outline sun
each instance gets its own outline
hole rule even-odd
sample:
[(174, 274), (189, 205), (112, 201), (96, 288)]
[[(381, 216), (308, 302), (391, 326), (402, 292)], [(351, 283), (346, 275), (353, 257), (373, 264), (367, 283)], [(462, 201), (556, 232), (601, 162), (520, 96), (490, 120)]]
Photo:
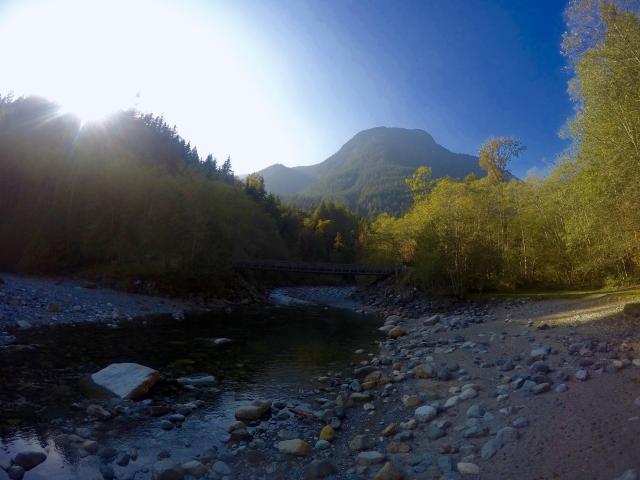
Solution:
[(118, 104), (115, 100), (111, 102), (89, 97), (77, 96), (75, 98), (59, 101), (60, 109), (62, 114), (69, 114), (77, 117), (80, 121), (81, 126), (89, 124), (99, 123), (105, 120), (118, 110)]

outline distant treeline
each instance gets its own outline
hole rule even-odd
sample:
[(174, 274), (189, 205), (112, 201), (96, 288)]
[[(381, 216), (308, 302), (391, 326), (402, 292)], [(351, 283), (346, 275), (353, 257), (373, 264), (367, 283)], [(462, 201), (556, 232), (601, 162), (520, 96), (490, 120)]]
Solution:
[(359, 220), (340, 206), (327, 202), (308, 212), (285, 207), (274, 197), (266, 194), (261, 178), (251, 175), (244, 183), (234, 178), (230, 158), (220, 164), (210, 155), (203, 159), (180, 135), (161, 118), (132, 111), (119, 112), (104, 122), (84, 126), (72, 115), (62, 114), (55, 104), (37, 97), (15, 98), (8, 96), (0, 99), (0, 269), (28, 273), (66, 274), (79, 273), (123, 282), (148, 281), (162, 289), (181, 291), (219, 291), (231, 282), (233, 259), (303, 257), (309, 259), (351, 261), (355, 256)]
[(412, 209), (399, 219), (384, 214), (367, 223), (342, 206), (326, 200), (306, 211), (284, 205), (265, 191), (263, 179), (254, 173), (241, 182), (234, 177), (230, 158), (220, 164), (210, 155), (204, 158), (161, 118), (132, 111), (122, 111), (103, 123), (82, 126), (74, 116), (61, 114), (54, 104), (39, 98), (0, 98), (0, 269), (32, 273), (83, 273), (120, 281), (149, 280), (160, 287), (184, 292), (221, 290), (235, 279), (231, 269), (234, 258), (297, 258), (309, 261), (404, 263), (410, 266), (411, 280), (422, 289), (457, 293), (524, 288), (617, 286), (640, 281), (640, 25), (637, 1), (572, 0), (566, 10), (568, 29), (562, 48), (576, 74), (570, 84), (577, 112), (565, 130), (573, 139), (572, 147), (547, 178), (514, 179), (507, 170), (508, 162), (524, 149), (516, 139), (504, 136), (488, 140), (479, 151), (480, 166), (488, 173), (482, 178), (471, 175), (461, 181), (444, 178), (434, 181), (424, 166), (406, 181), (414, 199)]
[(411, 265), (415, 282), (423, 288), (463, 293), (470, 290), (496, 290), (529, 287), (596, 287), (628, 284), (640, 280), (640, 25), (637, 2), (604, 2), (589, 0), (573, 0), (566, 11), (568, 29), (562, 48), (576, 74), (570, 85), (577, 112), (566, 128), (573, 141), (573, 147), (559, 163), (548, 178), (529, 178), (524, 181), (510, 180), (506, 171), (508, 161), (519, 153), (522, 147), (513, 138), (498, 138), (488, 141), (480, 150), (480, 163), (489, 175), (481, 179), (470, 177), (462, 181), (443, 179), (433, 183), (426, 168), (419, 170), (409, 183), (414, 193), (414, 207), (400, 219), (382, 215), (363, 234), (365, 252), (371, 261), (393, 263), (402, 261)]

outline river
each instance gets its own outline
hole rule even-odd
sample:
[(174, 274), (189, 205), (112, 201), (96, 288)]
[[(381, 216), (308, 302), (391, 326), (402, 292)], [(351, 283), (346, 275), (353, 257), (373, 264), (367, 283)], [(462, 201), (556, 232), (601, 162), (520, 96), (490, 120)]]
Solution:
[[(35, 328), (18, 333), (18, 344), (34, 345), (33, 349), (0, 353), (0, 465), (19, 451), (41, 449), (47, 452), (47, 460), (26, 474), (25, 480), (101, 479), (99, 456), (91, 455), (68, 440), (69, 434), (82, 433), (97, 441), (101, 449), (112, 447), (121, 452), (135, 452), (137, 459), (124, 466), (112, 464), (117, 478), (150, 478), (151, 464), (168, 455), (177, 462), (225, 451), (226, 429), (234, 420), (234, 409), (250, 400), (259, 397), (311, 410), (304, 400), (326, 392), (328, 396), (337, 386), (320, 383), (317, 378), (341, 371), (366, 358), (366, 353), (355, 353), (359, 348), (371, 353), (379, 336), (377, 319), (348, 310), (309, 305), (282, 307), (274, 306), (248, 307), (231, 311), (191, 315), (180, 321), (166, 316), (123, 322), (117, 325), (93, 324)], [(146, 399), (133, 405), (129, 402), (110, 404), (119, 415), (105, 423), (86, 418), (87, 393), (81, 379), (112, 363), (133, 362), (157, 369), (167, 379), (155, 387)], [(167, 432), (158, 427), (160, 419), (145, 414), (148, 404), (186, 405), (196, 400), (204, 406), (195, 410), (180, 427)], [(214, 388), (185, 389), (170, 380), (195, 373), (212, 374), (219, 380)], [(234, 342), (224, 347), (215, 346), (210, 339), (228, 337)]]

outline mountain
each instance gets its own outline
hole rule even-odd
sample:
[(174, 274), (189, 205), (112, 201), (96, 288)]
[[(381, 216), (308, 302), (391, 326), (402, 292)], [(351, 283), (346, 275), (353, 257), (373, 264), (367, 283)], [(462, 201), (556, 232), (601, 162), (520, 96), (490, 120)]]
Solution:
[(268, 191), (275, 193), (281, 196), (287, 196), (296, 194), (304, 190), (316, 181), (316, 177), (307, 174), (301, 171), (297, 168), (290, 168), (280, 164), (275, 164), (266, 168), (259, 172), (265, 182), (265, 186)]
[(340, 150), (322, 162), (311, 166), (288, 167), (279, 164), (273, 165), (259, 172), (263, 176), (267, 190), (288, 199), (301, 206), (308, 206), (326, 198), (341, 202), (362, 215), (373, 216), (383, 212), (399, 215), (411, 205), (411, 198), (404, 180), (420, 166), (431, 166), (433, 178), (447, 177), (462, 178), (471, 173), (484, 177), (476, 156), (454, 153), (436, 143), (432, 136), (423, 130), (379, 127), (362, 131), (349, 140)]

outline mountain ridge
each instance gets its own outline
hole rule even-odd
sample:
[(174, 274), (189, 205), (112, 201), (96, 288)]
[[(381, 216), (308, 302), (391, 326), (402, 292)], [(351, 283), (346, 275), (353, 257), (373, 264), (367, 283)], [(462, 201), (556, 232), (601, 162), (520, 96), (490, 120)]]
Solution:
[(324, 199), (330, 199), (343, 203), (360, 214), (370, 216), (385, 212), (393, 214), (401, 214), (411, 205), (411, 197), (404, 180), (420, 166), (431, 167), (433, 178), (449, 177), (462, 178), (471, 173), (483, 176), (476, 156), (453, 152), (438, 144), (432, 136), (424, 130), (393, 127), (375, 127), (357, 133), (335, 153), (320, 163), (306, 166), (287, 167), (281, 164), (274, 164), (258, 172), (264, 178), (266, 189), (301, 206), (309, 206)]

